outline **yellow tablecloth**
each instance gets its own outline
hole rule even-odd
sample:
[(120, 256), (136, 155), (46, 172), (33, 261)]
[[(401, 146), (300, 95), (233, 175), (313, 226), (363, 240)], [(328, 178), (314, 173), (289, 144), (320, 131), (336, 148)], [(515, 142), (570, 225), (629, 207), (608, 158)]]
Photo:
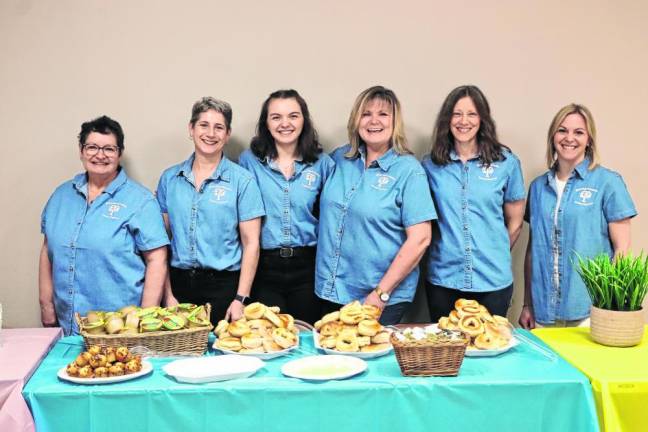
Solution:
[(647, 325), (641, 345), (628, 348), (617, 348), (600, 345), (592, 341), (589, 328), (546, 328), (533, 330), (533, 334), (540, 338), (573, 365), (582, 371), (591, 380), (601, 430), (607, 432), (648, 431), (648, 327)]

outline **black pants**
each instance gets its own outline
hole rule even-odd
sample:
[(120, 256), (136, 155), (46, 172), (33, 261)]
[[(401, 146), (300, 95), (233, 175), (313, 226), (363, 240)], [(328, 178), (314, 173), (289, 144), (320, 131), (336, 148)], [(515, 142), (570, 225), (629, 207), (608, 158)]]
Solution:
[(212, 324), (216, 324), (219, 320), (224, 319), (227, 309), (233, 300), (236, 294), (238, 286), (240, 271), (220, 271), (208, 269), (182, 269), (170, 267), (170, 279), (173, 296), (181, 303), (192, 303), (200, 305), (204, 304), (208, 302), (211, 304), (211, 312), (210, 319)]
[(315, 248), (304, 247), (299, 248), (276, 250), (262, 250), (252, 290), (252, 299), (268, 306), (279, 306), (282, 313), (289, 313), (295, 318), (312, 324), (320, 318), (321, 306), (320, 300), (314, 292), (315, 258)]
[(513, 284), (501, 290), (486, 292), (469, 292), (446, 288), (432, 284), (426, 281), (426, 290), (431, 322), (436, 324), (441, 316), (447, 316), (454, 308), (455, 301), (460, 298), (473, 299), (477, 301), (488, 309), (491, 314), (506, 316), (510, 304), (513, 291)]

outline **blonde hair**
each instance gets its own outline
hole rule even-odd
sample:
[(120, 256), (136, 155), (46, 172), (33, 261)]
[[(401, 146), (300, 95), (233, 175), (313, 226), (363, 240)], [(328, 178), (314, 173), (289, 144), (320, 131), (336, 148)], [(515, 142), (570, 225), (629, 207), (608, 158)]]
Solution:
[(409, 149), (405, 132), (404, 122), (403, 122), (400, 104), (394, 92), (382, 86), (373, 86), (360, 93), (356, 99), (350, 114), (347, 126), (349, 141), (351, 148), (345, 155), (347, 157), (357, 157), (359, 154), (359, 146), (363, 143), (358, 131), (361, 117), (363, 112), (368, 104), (372, 101), (377, 99), (389, 104), (392, 108), (393, 122), (392, 134), (390, 138), (390, 144), (397, 154), (412, 154), (413, 152)]
[(561, 108), (554, 117), (548, 130), (546, 159), (549, 170), (553, 168), (557, 160), (556, 151), (554, 145), (554, 136), (567, 116), (574, 114), (580, 115), (584, 120), (589, 139), (585, 152), (585, 156), (591, 161), (588, 167), (589, 171), (599, 166), (600, 160), (596, 145), (596, 126), (592, 115), (588, 108), (583, 105), (572, 103)]

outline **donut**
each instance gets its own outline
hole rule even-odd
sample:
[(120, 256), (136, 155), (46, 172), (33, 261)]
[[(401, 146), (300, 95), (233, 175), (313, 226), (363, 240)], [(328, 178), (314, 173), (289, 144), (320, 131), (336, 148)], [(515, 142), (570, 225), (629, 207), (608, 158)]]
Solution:
[(217, 324), (215, 330), (214, 328), (214, 332), (219, 338), (221, 334), (227, 331), (229, 324), (229, 322), (225, 320), (220, 320)]
[(240, 337), (250, 332), (250, 328), (248, 324), (239, 320), (233, 322), (229, 324), (227, 331), (229, 333), (233, 336)]
[(471, 299), (459, 298), (461, 299), (456, 300), (454, 305), (457, 310), (465, 306), (479, 306), (479, 303), (475, 300)]
[(248, 320), (259, 319), (263, 317), (266, 307), (266, 306), (258, 302), (254, 302), (244, 307), (244, 315)]
[(283, 326), (283, 322), (274, 311), (270, 308), (266, 308), (263, 317), (269, 321), (276, 327), (281, 327)]
[(324, 315), (321, 320), (322, 324), (326, 324), (326, 323), (338, 321), (340, 316), (340, 311), (335, 311)]
[(471, 337), (476, 337), (484, 332), (484, 324), (475, 316), (465, 316), (460, 319), (458, 326), (461, 331), (467, 334)]
[(458, 324), (459, 320), (459, 317), (456, 311), (457, 310), (452, 310), (449, 314), (449, 316), (448, 317), (451, 322), (455, 324)]
[(245, 334), (241, 338), (241, 344), (243, 348), (252, 349), (258, 348), (262, 346), (263, 341), (263, 337), (261, 335), (252, 333)]
[(239, 338), (233, 337), (228, 337), (226, 338), (219, 338), (217, 341), (217, 346), (220, 348), (231, 351), (239, 351), (242, 347), (241, 343)]
[(499, 346), (497, 342), (498, 338), (488, 333), (482, 333), (475, 338), (474, 343), (475, 347), (482, 350), (486, 350), (497, 349)]
[(325, 324), (321, 327), (321, 328), (319, 332), (322, 336), (335, 336), (339, 333), (342, 328), (341, 324), (337, 322), (333, 322)]
[(282, 328), (275, 328), (272, 333), (272, 337), (275, 343), (281, 347), (285, 349), (290, 347), (296, 345), (297, 339), (295, 335), (291, 332), (286, 329)]
[(348, 334), (338, 336), (335, 347), (336, 351), (347, 352), (356, 352), (360, 349), (357, 338), (356, 336)]
[(371, 342), (374, 344), (379, 344), (388, 343), (390, 338), (390, 333), (387, 331), (382, 331), (371, 337)]
[(374, 320), (363, 320), (358, 323), (358, 333), (363, 336), (375, 336), (382, 328), (378, 321)]
[(360, 351), (363, 352), (371, 352), (382, 351), (387, 349), (391, 346), (390, 345), (389, 343), (382, 343), (378, 344), (374, 344), (366, 346), (361, 347)]
[(479, 305), (467, 305), (461, 307), (457, 309), (457, 315), (461, 318), (465, 316), (478, 316), (481, 314), (481, 310)]
[(380, 317), (382, 312), (381, 309), (376, 306), (368, 304), (365, 304), (361, 306), (363, 311), (364, 317), (365, 319), (369, 319), (378, 320)]

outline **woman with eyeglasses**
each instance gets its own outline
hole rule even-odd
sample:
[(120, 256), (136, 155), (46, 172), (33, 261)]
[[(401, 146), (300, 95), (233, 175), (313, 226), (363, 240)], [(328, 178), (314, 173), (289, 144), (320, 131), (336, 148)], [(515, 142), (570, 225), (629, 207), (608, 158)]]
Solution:
[(44, 235), (39, 264), (39, 295), (42, 325), (47, 326), (60, 325), (66, 335), (78, 333), (73, 313), (84, 315), (90, 310), (113, 311), (130, 304), (146, 306), (160, 305), (167, 273), (167, 246), (169, 242), (158, 203), (152, 193), (129, 177), (119, 163), (124, 150), (124, 134), (119, 123), (109, 117), (103, 116), (82, 124), (79, 136), (80, 158), (85, 171), (58, 187), (49, 199), (42, 213), (41, 230)]
[(259, 257), (261, 220), (265, 213), (260, 191), (252, 174), (226, 157), (223, 150), (231, 135), (232, 108), (228, 103), (211, 97), (203, 97), (193, 105), (188, 128), (189, 137), (193, 145), (193, 152), (188, 159), (165, 170), (158, 183), (157, 196), (171, 239), (170, 280), (165, 291), (167, 306), (182, 302), (198, 304), (211, 303), (211, 323), (224, 319), (237, 320), (243, 316), (243, 307), (248, 301)]

